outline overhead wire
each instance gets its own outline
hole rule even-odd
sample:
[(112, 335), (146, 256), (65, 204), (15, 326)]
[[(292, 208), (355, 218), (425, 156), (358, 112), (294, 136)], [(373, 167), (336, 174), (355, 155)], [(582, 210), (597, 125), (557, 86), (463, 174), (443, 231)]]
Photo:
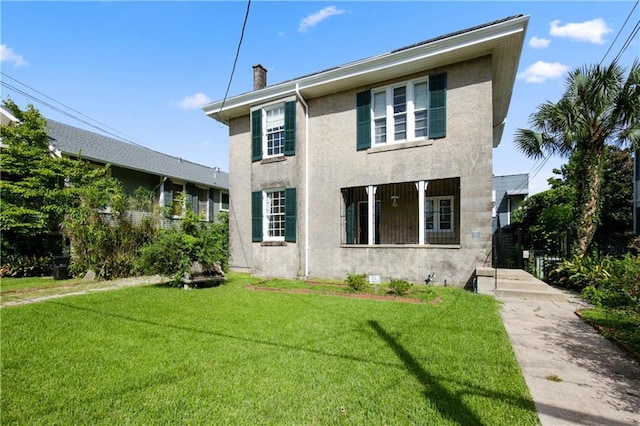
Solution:
[(614, 63), (617, 62), (624, 53), (640, 30), (640, 19), (636, 24), (634, 28), (625, 42), (619, 52), (616, 56), (613, 61)]
[[(0, 81), (1, 85), (9, 89), (51, 109), (64, 115), (80, 122), (103, 133), (122, 141), (145, 148), (145, 147), (131, 140), (122, 137), (114, 133), (104, 129), (88, 121), (78, 117), (66, 111), (23, 90), (4, 81)], [(94, 120), (89, 117), (89, 119)]]
[(248, 0), (244, 20), (242, 27), (240, 38), (237, 46), (235, 58), (229, 80), (223, 100), (219, 112), (223, 109), (228, 96), (229, 91), (231, 86), (237, 63), (239, 56), (240, 51), (244, 36), (246, 26), (250, 10), (251, 0)]
[(621, 27), (606, 53), (605, 54), (599, 64), (600, 66), (604, 60), (611, 50), (615, 44), (617, 40), (633, 13), (633, 12), (640, 2), (640, 0), (636, 0), (636, 1), (633, 7), (629, 13), (625, 21)]
[[(93, 127), (94, 128), (124, 141), (137, 145), (136, 143), (130, 140), (130, 136), (91, 117), (57, 100), (34, 88), (12, 77), (4, 72), (0, 71), (0, 74), (38, 94), (49, 100), (54, 102), (59, 105), (97, 124), (121, 135), (126, 137), (126, 139), (113, 133), (108, 132), (100, 127), (93, 125), (74, 116), (69, 114), (64, 114)], [(52, 106), (32, 95), (29, 98), (51, 108)], [(55, 109), (59, 112), (63, 112), (58, 109)], [(24, 95), (24, 92), (20, 93)]]

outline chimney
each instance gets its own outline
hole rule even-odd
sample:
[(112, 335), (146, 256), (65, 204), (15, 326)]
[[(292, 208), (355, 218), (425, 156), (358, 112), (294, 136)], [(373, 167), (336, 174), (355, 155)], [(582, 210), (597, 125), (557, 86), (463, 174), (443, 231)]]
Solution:
[(253, 90), (259, 90), (267, 86), (267, 71), (261, 64), (257, 64), (253, 66)]

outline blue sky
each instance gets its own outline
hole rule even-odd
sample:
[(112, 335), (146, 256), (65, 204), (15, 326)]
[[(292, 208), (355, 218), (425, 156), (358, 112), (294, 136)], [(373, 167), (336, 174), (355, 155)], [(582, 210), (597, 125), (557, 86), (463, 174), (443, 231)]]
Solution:
[[(0, 6), (1, 34), (2, 99), (9, 97), (23, 107), (32, 102), (46, 117), (94, 131), (92, 127), (28, 97), (24, 92), (112, 133), (149, 148), (228, 171), (228, 128), (205, 116), (199, 106), (208, 101), (223, 99), (227, 88), (247, 6), (246, 1), (152, 2), (105, 1), (101, 2), (23, 2), (3, 0)], [(515, 149), (512, 138), (516, 128), (528, 126), (528, 116), (544, 101), (557, 101), (562, 93), (567, 70), (600, 62), (610, 48), (605, 64), (613, 60), (640, 19), (640, 5), (636, 8), (615, 43), (612, 44), (637, 1), (500, 2), (496, 1), (324, 2), (273, 2), (253, 0), (229, 96), (252, 90), (252, 65), (259, 63), (267, 68), (269, 85), (399, 48), (440, 35), (514, 15), (530, 15), (530, 20), (502, 143), (494, 152), (494, 174), (531, 173), (530, 193), (544, 190), (552, 169), (566, 162), (554, 157), (545, 162), (529, 160)], [(640, 54), (637, 35), (618, 61), (628, 68)]]

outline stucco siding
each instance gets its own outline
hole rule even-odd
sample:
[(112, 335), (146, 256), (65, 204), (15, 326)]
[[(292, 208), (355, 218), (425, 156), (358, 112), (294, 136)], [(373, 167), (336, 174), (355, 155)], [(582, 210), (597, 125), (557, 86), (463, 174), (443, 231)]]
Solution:
[[(356, 94), (360, 91), (392, 83), (388, 81), (306, 101), (309, 106), (309, 234), (304, 233), (305, 207), (305, 149), (304, 110), (298, 101), (296, 155), (277, 162), (252, 162), (250, 125), (248, 116), (230, 121), (231, 265), (234, 270), (249, 270), (256, 275), (294, 277), (305, 273), (305, 246), (309, 247), (309, 275), (319, 277), (345, 278), (348, 272), (378, 274), (385, 278), (402, 278), (415, 282), (423, 282), (429, 272), (436, 272), (436, 282), (460, 286), (467, 282), (476, 266), (482, 265), (489, 257), (491, 242), (492, 141), (492, 102), (491, 59), (489, 56), (417, 74), (394, 81), (401, 81), (443, 72), (447, 72), (447, 133), (445, 138), (356, 151)], [(343, 202), (340, 189), (349, 187), (435, 180), (459, 177), (460, 187), (459, 226), (460, 244), (445, 246), (411, 245), (341, 246)], [(271, 187), (296, 187), (298, 192), (297, 241), (274, 247), (251, 241), (251, 192)]]

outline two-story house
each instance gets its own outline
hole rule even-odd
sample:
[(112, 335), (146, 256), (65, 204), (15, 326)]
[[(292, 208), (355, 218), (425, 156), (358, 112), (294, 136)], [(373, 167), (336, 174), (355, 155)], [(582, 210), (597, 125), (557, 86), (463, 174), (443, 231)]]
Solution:
[(229, 210), (228, 174), (218, 169), (195, 163), (146, 148), (82, 129), (48, 118), (46, 128), (50, 142), (50, 150), (58, 155), (82, 159), (98, 166), (110, 165), (109, 174), (120, 181), (127, 195), (131, 195), (140, 187), (154, 192), (160, 205), (166, 208), (167, 224), (174, 220), (181, 220), (188, 206), (205, 221), (214, 221), (219, 212)]
[(421, 282), (433, 271), (436, 282), (462, 286), (470, 280), (478, 266), (490, 264), (492, 213), (492, 149), (500, 143), (529, 17), (519, 15), (445, 35), (383, 54), (273, 85), (266, 85), (266, 70), (261, 66), (254, 66), (254, 90), (203, 106), (206, 115), (229, 126), (231, 214), (230, 228), (231, 268), (261, 276), (345, 278), (348, 273), (362, 273)]

